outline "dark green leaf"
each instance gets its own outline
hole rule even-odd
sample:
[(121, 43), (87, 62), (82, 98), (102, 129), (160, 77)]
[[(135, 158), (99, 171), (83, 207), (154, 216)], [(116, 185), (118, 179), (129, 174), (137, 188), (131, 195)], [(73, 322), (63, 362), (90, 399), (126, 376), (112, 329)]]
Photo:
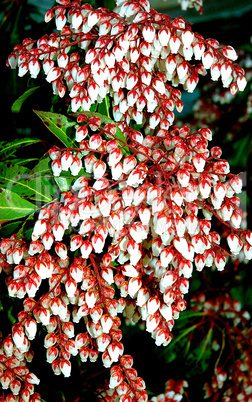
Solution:
[(39, 87), (40, 86), (31, 88), (21, 95), (13, 104), (11, 108), (11, 111), (14, 113), (19, 113), (23, 104), (27, 98), (29, 98)]
[(98, 113), (101, 113), (99, 114), (104, 115), (110, 118), (109, 109), (110, 105), (110, 101), (108, 95), (106, 95), (106, 96), (103, 100), (98, 106)]
[(0, 220), (4, 221), (13, 220), (26, 216), (32, 213), (38, 209), (37, 206), (28, 201), (21, 197), (17, 194), (9, 190), (5, 189), (0, 189)]
[(103, 5), (103, 7), (109, 9), (107, 10), (113, 11), (115, 7), (115, 0), (104, 0)]
[(9, 222), (5, 224), (4, 223), (2, 227), (1, 226), (0, 237), (3, 237), (1, 238), (7, 237), (11, 235), (16, 232), (22, 221), (18, 220), (19, 221), (15, 221)]
[(92, 112), (96, 112), (98, 104), (96, 103), (95, 103), (91, 105), (90, 110)]
[(13, 307), (12, 305), (8, 310), (7, 317), (8, 315), (8, 318), (12, 325), (16, 322), (16, 320), (12, 313)]
[(17, 150), (26, 146), (35, 144), (36, 143), (41, 142), (41, 140), (36, 138), (21, 138), (23, 139), (18, 139), (14, 140), (11, 142), (0, 142), (0, 156), (2, 159), (3, 155), (6, 157), (12, 154), (17, 151)]
[(69, 133), (71, 130), (76, 124), (76, 123), (66, 116), (60, 114), (35, 110), (34, 111), (40, 118), (46, 127), (68, 148), (75, 148), (76, 146), (75, 142), (74, 141), (71, 137)]
[(22, 166), (16, 165), (11, 165), (5, 166), (6, 165), (0, 167), (0, 182), (1, 186), (6, 188), (22, 196), (26, 196), (37, 201), (50, 202), (52, 198), (50, 194), (50, 189), (49, 189), (45, 180), (38, 172), (36, 176), (31, 174), (30, 175), (30, 170)]
[(249, 134), (243, 138), (240, 139), (234, 143), (233, 147), (234, 153), (233, 151), (234, 156), (230, 158), (229, 157), (229, 162), (233, 167), (238, 166), (244, 169), (247, 165), (248, 160), (251, 150), (252, 138), (251, 134)]
[(203, 373), (207, 369), (209, 360), (212, 352), (211, 344), (212, 336), (213, 332), (211, 327), (207, 334), (197, 347), (194, 348), (192, 352), (188, 355), (186, 362), (186, 366), (188, 367), (187, 374), (189, 376), (195, 376), (195, 375)]
[(39, 159), (37, 158), (33, 158), (15, 159), (12, 158), (11, 160), (11, 164), (12, 163), (16, 165), (23, 165), (23, 166), (31, 162), (37, 161)]
[(61, 192), (69, 191), (71, 185), (73, 180), (72, 178), (60, 177), (56, 177), (54, 178)]

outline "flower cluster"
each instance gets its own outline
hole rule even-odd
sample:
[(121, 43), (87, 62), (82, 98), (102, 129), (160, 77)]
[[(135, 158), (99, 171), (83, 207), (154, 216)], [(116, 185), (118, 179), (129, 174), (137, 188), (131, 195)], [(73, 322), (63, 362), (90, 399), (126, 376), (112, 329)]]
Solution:
[(172, 379), (171, 379), (167, 381), (165, 385), (165, 389), (164, 393), (157, 396), (151, 398), (151, 401), (156, 402), (177, 402), (182, 401), (185, 394), (185, 392), (184, 388), (188, 387), (188, 385), (187, 381), (183, 380), (178, 380), (176, 381)]
[[(21, 336), (24, 340), (23, 332), (18, 328), (18, 324), (16, 324), (14, 333), (15, 339), (10, 335), (5, 338), (1, 343), (0, 350), (0, 383), (3, 390), (10, 389), (11, 393), (5, 395), (4, 399), (0, 397), (0, 401), (11, 402), (16, 402), (17, 400), (24, 401), (37, 402), (41, 401), (40, 395), (34, 392), (34, 385), (38, 384), (39, 380), (34, 373), (31, 373), (26, 365), (26, 362), (31, 362), (33, 358), (33, 352), (29, 350), (30, 344), (29, 339), (22, 343)], [(26, 325), (29, 325), (28, 321)], [(20, 399), (17, 399), (19, 395)]]
[[(184, 296), (188, 291), (193, 269), (200, 271), (205, 267), (215, 267), (222, 272), (230, 255), (237, 255), (242, 250), (246, 259), (252, 259), (252, 232), (240, 229), (242, 215), (239, 198), (235, 195), (241, 193), (242, 181), (239, 175), (232, 175), (219, 147), (208, 148), (212, 137), (211, 129), (201, 128), (193, 133), (188, 126), (180, 128), (174, 125), (174, 108), (181, 112), (183, 105), (180, 92), (176, 87), (180, 84), (190, 93), (195, 89), (200, 75), (205, 75), (208, 68), (213, 80), (221, 79), (225, 87), (230, 87), (231, 93), (244, 89), (246, 82), (243, 69), (233, 62), (237, 53), (229, 46), (221, 48), (216, 40), (206, 40), (197, 33), (193, 33), (189, 24), (181, 18), (174, 19), (151, 10), (147, 0), (125, 2), (118, 0), (114, 13), (102, 8), (94, 11), (91, 6), (77, 1), (59, 0), (60, 5), (46, 12), (46, 22), (55, 16), (56, 26), (60, 32), (44, 36), (36, 42), (30, 39), (15, 47), (7, 62), (13, 69), (18, 65), (19, 77), (29, 71), (32, 78), (36, 78), (42, 66), (47, 82), (52, 83), (54, 93), (62, 97), (68, 92), (70, 109), (77, 118), (75, 133), (76, 147), (64, 149), (53, 147), (49, 152), (53, 174), (56, 178), (67, 171), (77, 179), (68, 191), (61, 193), (60, 199), (42, 207), (33, 228), (31, 243), (13, 236), (0, 242), (0, 267), (7, 275), (6, 282), (10, 296), (24, 299), (24, 306), (12, 331), (3, 341), (1, 350), (2, 374), (0, 379), (10, 391), (5, 397), (16, 402), (19, 392), (11, 384), (19, 378), (15, 368), (23, 365), (30, 350), (30, 342), (36, 337), (37, 325), (41, 324), (47, 331), (44, 342), (47, 360), (56, 375), (71, 376), (71, 356), (79, 355), (82, 362), (95, 362), (100, 356), (105, 368), (110, 368), (109, 388), (102, 395), (105, 400), (117, 402), (147, 401), (148, 397), (144, 382), (133, 367), (133, 358), (124, 352), (120, 315), (132, 323), (142, 322), (158, 346), (171, 343), (174, 322), (186, 307)], [(102, 102), (107, 96), (111, 96), (114, 122), (89, 111), (91, 105)], [(173, 382), (168, 382), (165, 400), (181, 400), (185, 383), (181, 383), (176, 391)], [(226, 228), (226, 239), (212, 228), (213, 222), (218, 222)], [(142, 125), (140, 130), (133, 128), (132, 122)], [(22, 390), (26, 390), (28, 381), (25, 376)], [(75, 333), (77, 322), (83, 331)], [(12, 354), (14, 363), (7, 363)], [(48, 290), (44, 291), (47, 282)]]
[[(130, 367), (123, 364), (125, 358), (118, 314), (122, 314), (133, 322), (143, 321), (157, 345), (167, 345), (172, 339), (171, 331), (175, 320), (186, 306), (184, 296), (188, 291), (194, 265), (198, 271), (214, 264), (218, 270), (223, 270), (229, 254), (220, 243), (220, 234), (210, 229), (213, 215), (230, 228), (227, 243), (231, 253), (235, 255), (242, 249), (247, 259), (252, 257), (251, 232), (238, 230), (242, 217), (238, 198), (233, 194), (241, 192), (241, 181), (239, 176), (230, 175), (227, 161), (220, 159), (220, 148), (207, 149), (211, 134), (210, 129), (202, 129), (192, 134), (188, 127), (160, 130), (154, 135), (145, 137), (138, 131), (128, 128), (127, 142), (115, 138), (116, 125), (102, 123), (99, 118), (79, 114), (76, 129), (76, 138), (82, 134), (86, 137), (80, 143), (80, 148), (63, 150), (54, 147), (50, 152), (54, 174), (59, 175), (62, 169), (67, 172), (76, 162), (76, 157), (85, 166), (86, 176), (79, 176), (69, 192), (62, 193), (60, 202), (54, 202), (41, 210), (32, 232), (32, 242), (28, 244), (14, 238), (2, 240), (0, 244), (2, 267), (9, 274), (7, 281), (9, 296), (24, 298), (24, 310), (19, 315), (19, 323), (13, 327), (12, 339), (17, 348), (29, 348), (29, 341), (35, 337), (38, 323), (44, 325), (49, 333), (45, 338), (47, 359), (56, 374), (70, 375), (71, 369), (70, 357), (79, 354), (82, 361), (96, 361), (100, 352), (105, 367), (112, 366), (110, 388), (131, 398), (131, 392), (141, 393), (137, 400), (146, 400), (143, 381), (126, 374)], [(48, 280), (49, 291), (34, 300), (43, 280)], [(74, 324), (82, 321), (86, 332), (75, 334)]]
[(180, 17), (174, 19), (150, 9), (148, 0), (126, 2), (118, 0), (115, 12), (111, 13), (104, 9), (93, 10), (91, 6), (77, 1), (66, 1), (46, 13), (46, 21), (51, 20), (55, 15), (56, 27), (61, 32), (43, 36), (38, 42), (27, 38), (21, 45), (17, 45), (8, 59), (8, 64), (13, 68), (18, 67), (18, 75), (22, 76), (29, 71), (32, 78), (36, 78), (42, 67), (47, 81), (52, 84), (54, 93), (62, 97), (68, 92), (71, 99), (70, 106), (72, 111), (88, 111), (93, 103), (100, 102), (109, 94), (113, 100), (113, 116), (115, 121), (120, 122), (122, 127), (127, 126), (131, 120), (146, 127), (147, 132), (157, 127), (168, 129), (174, 122), (174, 108), (181, 112), (183, 105), (180, 91), (176, 88), (180, 83), (186, 91), (193, 92), (199, 81), (199, 75), (205, 75), (210, 69), (212, 80), (222, 79), (224, 87), (230, 88), (232, 94), (244, 89), (246, 82), (243, 69), (233, 62), (237, 59), (236, 51), (230, 46), (220, 46), (217, 40), (210, 39), (206, 40), (200, 35), (192, 31), (190, 24)]
[[(223, 91), (217, 84), (216, 82), (207, 82), (202, 89), (202, 95), (193, 106), (192, 110), (193, 112), (193, 120), (189, 123), (187, 117), (187, 123), (191, 129), (196, 130), (206, 125), (215, 133), (219, 130), (220, 124), (220, 120), (224, 118), (224, 120), (228, 113), (231, 116), (237, 112), (237, 101), (235, 96), (234, 98), (228, 89)], [(227, 140), (229, 141), (240, 138), (240, 130), (246, 125), (250, 118), (252, 109), (252, 96), (249, 90), (246, 100), (246, 104), (243, 99), (244, 109), (242, 114), (238, 115), (233, 126), (229, 131), (227, 135)], [(246, 78), (249, 86), (251, 85), (252, 71), (252, 61), (251, 56), (243, 51), (239, 50), (238, 54), (239, 56), (239, 65), (244, 68)]]
[(190, 8), (194, 7), (201, 15), (203, 12), (203, 0), (178, 0), (178, 2), (180, 5), (182, 10), (185, 11), (189, 8)]
[(228, 337), (231, 348), (231, 354), (226, 359), (222, 358), (223, 351), (225, 344), (225, 338), (221, 340), (214, 339), (212, 346), (215, 351), (221, 350), (211, 383), (204, 384), (206, 398), (213, 397), (215, 401), (217, 397), (221, 401), (230, 402), (235, 400), (240, 401), (250, 401), (252, 390), (252, 378), (251, 373), (252, 351), (250, 317), (249, 312), (241, 310), (241, 303), (231, 298), (229, 294), (220, 295), (217, 299), (207, 299), (205, 294), (198, 294), (192, 300), (192, 310), (204, 312), (209, 319), (216, 320), (216, 325), (219, 330), (223, 324), (224, 330), (223, 334)]

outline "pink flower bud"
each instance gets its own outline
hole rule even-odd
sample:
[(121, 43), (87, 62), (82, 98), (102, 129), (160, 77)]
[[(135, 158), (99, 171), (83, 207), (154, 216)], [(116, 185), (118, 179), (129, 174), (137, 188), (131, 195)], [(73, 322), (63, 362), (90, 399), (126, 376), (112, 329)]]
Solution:
[(55, 19), (56, 29), (60, 31), (63, 29), (67, 21), (67, 19), (65, 15), (66, 14), (61, 13), (57, 15), (56, 15)]
[(70, 165), (70, 169), (71, 173), (73, 176), (77, 176), (82, 168), (82, 163), (81, 159), (77, 158), (79, 157), (74, 157), (72, 164)]
[(53, 362), (58, 358), (59, 352), (57, 347), (49, 347), (46, 352), (46, 361), (51, 364)]
[(38, 61), (39, 60), (33, 59), (29, 62), (29, 71), (31, 75), (31, 79), (32, 78), (36, 79), (40, 71), (41, 66), (40, 65)]
[(163, 316), (166, 321), (166, 322), (172, 319), (172, 309), (171, 305), (167, 305), (164, 303), (163, 302), (160, 306), (160, 312), (162, 316)]
[[(131, 73), (127, 76), (126, 83), (126, 87), (128, 90), (132, 90), (137, 84), (138, 82), (138, 78), (137, 74), (133, 73)], [(112, 82), (113, 84), (113, 79)]]
[(231, 186), (235, 192), (236, 194), (241, 193), (242, 189), (242, 179), (238, 176), (233, 176), (230, 181)]
[(158, 34), (158, 38), (162, 46), (166, 47), (168, 43), (171, 35), (169, 28), (163, 28), (159, 30)]
[(61, 73), (60, 68), (54, 67), (49, 70), (46, 78), (47, 82), (49, 82), (49, 83), (53, 81), (54, 81), (60, 77)]
[(69, 360), (61, 360), (59, 364), (61, 371), (65, 378), (66, 377), (70, 377), (71, 371), (71, 364)]
[(25, 328), (25, 332), (29, 340), (33, 340), (35, 337), (37, 330), (37, 324), (35, 320), (31, 319), (27, 319), (25, 322), (24, 326)]
[(100, 17), (99, 12), (94, 10), (95, 11), (91, 11), (88, 15), (88, 18), (87, 23), (88, 27), (92, 28), (93, 26), (97, 24), (98, 21), (100, 21)]
[(212, 64), (210, 72), (211, 72), (211, 78), (213, 81), (217, 81), (219, 79), (221, 72), (221, 65), (217, 63), (213, 64)]
[(158, 312), (158, 310), (160, 306), (160, 302), (158, 298), (156, 297), (150, 297), (147, 302), (147, 308), (148, 314), (153, 315), (157, 310)]
[(73, 278), (69, 278), (65, 283), (65, 287), (67, 294), (68, 297), (74, 297), (77, 287), (76, 281)]
[(82, 16), (81, 12), (77, 11), (73, 13), (71, 20), (71, 25), (73, 29), (78, 29), (76, 30), (80, 29), (81, 25), (83, 22), (83, 14)]
[(55, 247), (55, 251), (60, 258), (61, 259), (63, 260), (67, 258), (67, 249), (66, 245), (62, 243), (57, 243)]
[(243, 91), (245, 88), (247, 84), (247, 80), (245, 76), (240, 75), (239, 77), (238, 75), (237, 82), (236, 80), (239, 91)]
[(205, 158), (204, 158), (199, 154), (196, 155), (192, 157), (194, 158), (192, 159), (193, 165), (194, 165), (197, 172), (203, 172), (205, 165), (206, 161)]
[(107, 348), (108, 353), (113, 362), (117, 362), (119, 360), (119, 356), (122, 356), (124, 348), (122, 343), (114, 341), (114, 342), (110, 344)]
[(218, 255), (214, 258), (214, 262), (218, 271), (223, 271), (226, 263), (226, 257), (224, 255), (220, 254)]
[(28, 71), (28, 65), (25, 61), (24, 63), (21, 63), (19, 67), (18, 74), (19, 77), (23, 77)]
[(43, 246), (41, 242), (37, 240), (32, 242), (31, 241), (29, 248), (28, 253), (32, 256), (38, 253), (41, 253), (43, 249)]
[(223, 81), (227, 80), (231, 75), (232, 73), (232, 68), (230, 64), (229, 63), (226, 63), (222, 64), (220, 71), (221, 75), (222, 82)]
[(52, 233), (48, 232), (47, 232), (42, 235), (42, 242), (45, 249), (48, 250), (50, 249), (54, 241), (54, 237)]
[(202, 56), (202, 62), (205, 69), (209, 69), (212, 65), (214, 61), (214, 57), (213, 53), (209, 50), (208, 50), (204, 52)]
[(46, 75), (48, 75), (49, 71), (54, 67), (54, 61), (50, 59), (45, 59), (43, 63), (43, 69)]
[(105, 314), (101, 317), (100, 321), (104, 333), (108, 334), (113, 324), (113, 318), (109, 315)]
[(56, 159), (55, 161), (54, 159), (51, 165), (52, 171), (54, 176), (58, 177), (58, 175), (59, 177), (62, 170), (61, 162), (60, 159)]
[(15, 248), (12, 253), (13, 259), (14, 264), (19, 264), (23, 257), (23, 250), (19, 247), (17, 248)]
[(68, 171), (68, 170), (73, 162), (74, 160), (73, 156), (70, 151), (67, 151), (63, 153), (61, 157), (61, 166), (63, 171)]
[(17, 66), (18, 59), (16, 55), (13, 52), (8, 58), (8, 63), (11, 68), (11, 69), (15, 69)]
[(151, 333), (152, 332), (156, 330), (160, 321), (160, 317), (156, 315), (148, 315), (146, 321), (146, 331)]
[(102, 334), (98, 336), (96, 340), (99, 353), (100, 352), (104, 352), (107, 348), (111, 341), (111, 337), (107, 334)]
[(153, 26), (151, 25), (145, 25), (142, 30), (142, 34), (145, 41), (149, 43), (152, 43), (154, 39), (155, 35), (155, 30)]
[(95, 179), (99, 179), (103, 177), (106, 171), (106, 164), (104, 162), (100, 161), (95, 161), (97, 162), (94, 162), (93, 170), (94, 176)]
[(169, 40), (169, 44), (171, 51), (172, 54), (174, 54), (178, 53), (178, 49), (179, 49), (181, 43), (181, 39), (177, 36), (176, 35), (172, 35)]
[(192, 44), (194, 37), (194, 33), (189, 30), (186, 30), (182, 32), (181, 38), (184, 45), (184, 46), (188, 48)]

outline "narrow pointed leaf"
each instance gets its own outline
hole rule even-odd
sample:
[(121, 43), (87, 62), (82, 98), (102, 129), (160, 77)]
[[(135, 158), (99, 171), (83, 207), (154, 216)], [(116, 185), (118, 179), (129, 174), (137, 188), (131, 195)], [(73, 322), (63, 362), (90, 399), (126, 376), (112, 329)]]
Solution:
[(20, 96), (13, 104), (11, 108), (11, 111), (14, 113), (19, 113), (23, 104), (27, 98), (28, 98), (39, 88), (41, 87), (37, 86), (29, 89)]
[(49, 112), (34, 110), (34, 111), (42, 121), (47, 128), (68, 148), (75, 148), (76, 146), (75, 141), (71, 138), (70, 134), (71, 130), (76, 124), (76, 123), (66, 116), (60, 114)]
[(14, 140), (11, 142), (0, 142), (0, 156), (5, 155), (5, 157), (12, 154), (21, 148), (41, 142), (41, 140), (37, 138), (21, 138), (23, 139), (18, 139)]
[(109, 111), (110, 103), (108, 95), (106, 95), (102, 102), (98, 106), (98, 113), (101, 113), (99, 114), (104, 115), (108, 117), (109, 119), (110, 117)]
[(2, 225), (0, 232), (0, 236), (1, 238), (8, 237), (15, 233), (17, 233), (16, 232), (22, 221), (18, 220), (16, 221), (12, 221), (7, 223), (3, 223), (3, 227)]
[(38, 207), (25, 199), (21, 197), (17, 194), (9, 190), (5, 189), (0, 189), (0, 220), (8, 221), (9, 220), (14, 220), (28, 215), (32, 213), (38, 209)]
[(57, 184), (61, 192), (69, 191), (71, 184), (73, 179), (64, 177), (55, 177), (55, 181)]
[(29, 169), (22, 166), (16, 165), (8, 165), (6, 166), (1, 166), (0, 171), (0, 182), (1, 186), (5, 188), (22, 196), (26, 196), (37, 201), (50, 202), (52, 198), (50, 194), (50, 190), (45, 180), (40, 173), (36, 176), (31, 174)]

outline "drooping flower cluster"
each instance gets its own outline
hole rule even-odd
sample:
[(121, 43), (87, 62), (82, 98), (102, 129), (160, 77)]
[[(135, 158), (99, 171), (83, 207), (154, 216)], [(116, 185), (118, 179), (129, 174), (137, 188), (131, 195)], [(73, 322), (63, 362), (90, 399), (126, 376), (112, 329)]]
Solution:
[[(221, 119), (225, 119), (227, 115), (231, 116), (237, 113), (237, 102), (228, 89), (222, 90), (216, 83), (212, 81), (205, 84), (202, 89), (202, 93), (200, 97), (194, 105), (192, 109), (193, 113), (193, 118), (189, 123), (187, 115), (186, 121), (192, 130), (196, 130), (206, 125), (212, 130), (214, 134), (219, 131)], [(245, 102), (243, 98), (244, 108), (243, 113), (237, 116), (232, 127), (229, 128), (226, 139), (229, 141), (238, 140), (241, 135), (241, 129), (247, 125), (251, 116), (252, 108), (252, 95), (249, 91)], [(239, 57), (239, 65), (244, 68), (246, 78), (249, 86), (251, 85), (252, 71), (252, 60), (251, 55), (240, 50), (238, 53)]]
[[(243, 89), (246, 82), (243, 70), (234, 62), (237, 53), (230, 47), (220, 47), (217, 41), (205, 39), (197, 33), (193, 33), (189, 24), (181, 18), (172, 19), (151, 9), (147, 0), (124, 2), (119, 0), (114, 13), (104, 9), (93, 10), (91, 6), (77, 1), (65, 1), (46, 13), (47, 22), (55, 16), (57, 30), (62, 32), (43, 37), (36, 42), (30, 39), (15, 47), (8, 60), (10, 67), (19, 67), (19, 77), (29, 71), (32, 78), (36, 78), (42, 65), (46, 80), (52, 84), (54, 93), (62, 97), (68, 92), (70, 109), (77, 118), (75, 137), (76, 147), (64, 149), (53, 147), (49, 152), (53, 174), (56, 178), (66, 171), (77, 178), (70, 190), (61, 194), (61, 198), (41, 209), (32, 231), (32, 241), (28, 243), (13, 236), (0, 242), (0, 267), (6, 272), (9, 295), (24, 300), (24, 310), (20, 312), (12, 333), (2, 343), (12, 342), (13, 352), (23, 362), (25, 353), (29, 353), (30, 341), (35, 338), (38, 324), (42, 324), (48, 330), (45, 337), (46, 357), (54, 372), (68, 377), (71, 372), (71, 357), (79, 355), (82, 362), (95, 362), (100, 354), (104, 367), (110, 368), (109, 388), (104, 399), (117, 402), (146, 401), (148, 397), (143, 380), (132, 366), (133, 358), (124, 352), (120, 314), (132, 323), (143, 322), (157, 345), (167, 346), (171, 340), (174, 321), (186, 307), (184, 296), (189, 291), (189, 281), (193, 271), (213, 266), (222, 271), (230, 254), (237, 255), (242, 249), (247, 260), (252, 258), (252, 233), (239, 229), (242, 215), (239, 198), (235, 195), (241, 192), (242, 182), (239, 176), (230, 174), (228, 161), (221, 159), (220, 147), (207, 148), (212, 135), (208, 128), (202, 128), (193, 133), (188, 127), (174, 127), (174, 108), (181, 112), (183, 106), (180, 91), (174, 88), (181, 84), (189, 93), (195, 89), (200, 75), (210, 68), (212, 80), (221, 77), (224, 86), (229, 87), (232, 94)], [(89, 112), (91, 105), (102, 102), (109, 95), (112, 100), (112, 113), (117, 125), (109, 118), (105, 119)], [(227, 227), (227, 239), (222, 239), (221, 234), (212, 229), (212, 220), (217, 220)], [(9, 400), (16, 400), (10, 383), (17, 380), (15, 368), (22, 364), (14, 359), (16, 366), (10, 368), (12, 378), (5, 388), (10, 387)], [(7, 375), (8, 350), (3, 346), (1, 353), (3, 376)], [(75, 323), (82, 324), (83, 332), (75, 333)], [(48, 290), (42, 295), (38, 291), (48, 281)], [(179, 401), (179, 395), (172, 395), (169, 382), (167, 394)], [(132, 122), (142, 125), (140, 130), (132, 129)], [(20, 392), (27, 388), (26, 379), (21, 378), (24, 382)]]
[[(4, 399), (0, 398), (1, 401), (11, 402), (15, 402), (19, 396), (21, 401), (40, 402), (40, 396), (34, 390), (34, 385), (39, 384), (39, 380), (35, 374), (31, 373), (26, 365), (26, 362), (31, 362), (33, 358), (33, 352), (29, 349), (30, 345), (29, 339), (22, 343), (19, 337), (20, 333), (16, 332), (16, 343), (13, 339), (11, 335), (7, 336), (1, 343), (0, 350), (0, 382), (2, 390), (10, 389), (11, 392), (5, 395)], [(29, 325), (28, 320), (26, 325)]]
[[(131, 397), (133, 391), (144, 395), (136, 400), (147, 400), (142, 381), (131, 377), (129, 385), (122, 361), (125, 357), (118, 313), (135, 322), (143, 321), (157, 345), (168, 345), (172, 338), (171, 331), (175, 320), (186, 306), (184, 296), (188, 291), (194, 265), (198, 271), (214, 264), (218, 270), (223, 270), (229, 254), (220, 242), (220, 234), (211, 230), (212, 215), (231, 228), (226, 241), (232, 254), (238, 254), (242, 248), (247, 259), (252, 257), (251, 232), (238, 230), (241, 219), (239, 200), (234, 194), (241, 192), (241, 181), (239, 177), (230, 174), (227, 161), (220, 159), (220, 148), (207, 149), (211, 134), (210, 129), (202, 129), (192, 134), (188, 128), (163, 130), (156, 135), (143, 137), (141, 133), (128, 127), (128, 142), (115, 138), (116, 126), (112, 124), (103, 124), (99, 118), (79, 115), (76, 130), (76, 139), (82, 131), (86, 137), (80, 142), (80, 148), (63, 150), (53, 148), (50, 152), (54, 174), (59, 175), (62, 170), (72, 172), (77, 159), (85, 166), (86, 176), (79, 176), (69, 192), (62, 193), (61, 200), (41, 209), (32, 234), (32, 241), (29, 245), (15, 238), (2, 240), (0, 245), (3, 269), (10, 275), (7, 280), (9, 296), (24, 298), (24, 311), (19, 314), (19, 323), (14, 326), (12, 336), (14, 344), (22, 349), (36, 334), (37, 322), (47, 327), (48, 334), (45, 339), (47, 359), (56, 374), (70, 375), (71, 368), (70, 357), (79, 354), (82, 361), (96, 361), (100, 352), (104, 366), (112, 366), (110, 386), (117, 393)], [(35, 300), (36, 294), (44, 279), (50, 284), (48, 292)], [(74, 334), (74, 323), (84, 323), (85, 332)]]
[(93, 10), (91, 6), (77, 1), (65, 1), (46, 13), (46, 22), (55, 16), (56, 26), (60, 32), (44, 36), (36, 42), (30, 39), (24, 40), (22, 45), (17, 45), (8, 59), (8, 64), (13, 68), (18, 67), (19, 77), (29, 72), (32, 78), (36, 78), (42, 67), (47, 81), (52, 84), (54, 93), (62, 97), (69, 91), (72, 111), (88, 111), (93, 103), (100, 102), (109, 94), (113, 100), (113, 116), (115, 121), (120, 122), (123, 129), (132, 120), (141, 125), (145, 124), (147, 132), (159, 127), (165, 130), (174, 123), (174, 107), (180, 112), (183, 107), (180, 91), (174, 88), (180, 84), (189, 92), (193, 92), (199, 80), (199, 75), (205, 75), (210, 69), (212, 80), (222, 79), (224, 87), (229, 87), (232, 94), (244, 89), (246, 82), (243, 69), (233, 62), (237, 59), (236, 51), (230, 46), (221, 47), (217, 40), (210, 39), (206, 40), (200, 35), (192, 31), (190, 24), (180, 17), (174, 19), (150, 9), (149, 1), (145, 0), (135, 1), (130, 2), (118, 1), (116, 11), (112, 13), (105, 9)]

